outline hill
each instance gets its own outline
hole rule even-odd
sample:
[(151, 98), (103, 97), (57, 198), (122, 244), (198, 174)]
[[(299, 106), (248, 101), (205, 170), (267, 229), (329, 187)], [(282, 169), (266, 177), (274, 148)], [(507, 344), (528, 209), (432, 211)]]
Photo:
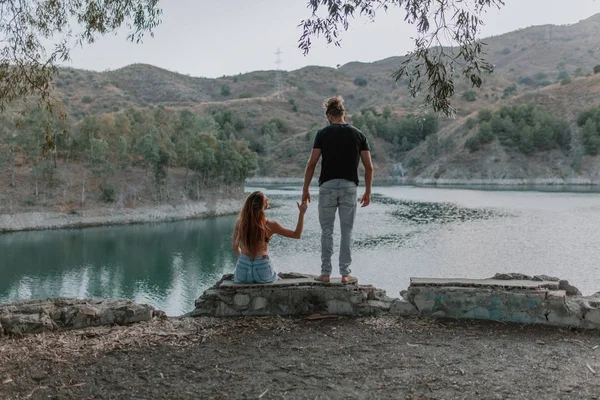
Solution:
[[(455, 118), (445, 118), (421, 112), (422, 98), (410, 98), (403, 82), (395, 83), (391, 76), (404, 57), (393, 57), (370, 63), (353, 62), (334, 68), (310, 66), (293, 71), (283, 71), (284, 93), (275, 97), (275, 71), (259, 71), (214, 79), (192, 77), (145, 64), (135, 64), (114, 71), (96, 72), (65, 68), (56, 77), (54, 94), (70, 119), (57, 121), (33, 111), (15, 132), (15, 116), (9, 112), (0, 123), (0, 165), (6, 168), (0, 190), (5, 204), (37, 204), (44, 185), (48, 196), (55, 199), (62, 192), (63, 202), (76, 202), (88, 184), (105, 199), (122, 198), (121, 203), (136, 203), (140, 191), (153, 200), (200, 197), (201, 187), (208, 182), (223, 184), (240, 181), (257, 166), (256, 175), (266, 177), (301, 177), (316, 130), (326, 122), (321, 105), (325, 98), (339, 94), (345, 98), (350, 120), (366, 132), (372, 144), (376, 178), (396, 177), (410, 180), (479, 179), (570, 179), (597, 180), (597, 153), (592, 148), (600, 137), (582, 135), (576, 120), (581, 112), (600, 103), (599, 75), (592, 74), (600, 59), (600, 13), (576, 24), (565, 26), (535, 26), (486, 39), (487, 59), (496, 67), (493, 74), (485, 76), (482, 89), (474, 89), (456, 76)], [(517, 104), (536, 104), (542, 111), (532, 111), (537, 117), (569, 126), (569, 142), (540, 142), (543, 133), (513, 132), (511, 137), (497, 126), (486, 136), (487, 123), (478, 116), (485, 108), (518, 131), (525, 126), (520, 121), (507, 122), (506, 107)], [(40, 145), (50, 137), (57, 145), (58, 151), (49, 157)], [(83, 188), (74, 189), (74, 181), (78, 181)], [(21, 181), (22, 192), (14, 190)]]

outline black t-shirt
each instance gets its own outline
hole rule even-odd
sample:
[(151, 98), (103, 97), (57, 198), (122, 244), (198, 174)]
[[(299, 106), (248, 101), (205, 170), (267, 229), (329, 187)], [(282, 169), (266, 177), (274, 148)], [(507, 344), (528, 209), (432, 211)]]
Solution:
[(358, 186), (359, 181), (358, 176), (358, 168), (361, 151), (371, 151), (366, 137), (360, 130), (349, 124), (331, 124), (317, 132), (314, 143), (313, 148), (321, 150), (322, 160), (321, 171), (319, 181), (319, 186), (330, 179), (344, 179), (355, 182)]

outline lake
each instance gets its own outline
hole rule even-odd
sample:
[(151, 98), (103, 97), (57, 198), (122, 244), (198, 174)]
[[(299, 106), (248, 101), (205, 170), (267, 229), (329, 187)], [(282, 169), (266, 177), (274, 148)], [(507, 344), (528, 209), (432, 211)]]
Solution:
[[(407, 186), (381, 186), (374, 188), (373, 203), (368, 207), (359, 209), (356, 217), (352, 271), (360, 282), (385, 289), (391, 297), (398, 297), (398, 292), (407, 288), (411, 277), (456, 277), (487, 278), (498, 272), (515, 272), (551, 275), (566, 279), (587, 295), (600, 291), (600, 194), (591, 192), (555, 192), (508, 190), (476, 190), (460, 188), (427, 188)], [(180, 315), (193, 309), (194, 300), (224, 274), (233, 272), (236, 258), (230, 247), (235, 215), (200, 220), (69, 230), (23, 232), (0, 235), (0, 302), (61, 296), (78, 297), (126, 298), (151, 304), (171, 315)], [(275, 236), (270, 243), (270, 254), (277, 271), (319, 274), (320, 270), (320, 229), (317, 216), (317, 188), (313, 188), (313, 201), (306, 215), (304, 235), (300, 241)], [(271, 206), (267, 216), (291, 228), (295, 227), (297, 216), (296, 202), (301, 194), (299, 185), (267, 188), (248, 187), (247, 192), (260, 188), (269, 195)], [(334, 257), (338, 255), (339, 229), (337, 224), (335, 238), (336, 247)], [(334, 274), (338, 273), (334, 262)]]

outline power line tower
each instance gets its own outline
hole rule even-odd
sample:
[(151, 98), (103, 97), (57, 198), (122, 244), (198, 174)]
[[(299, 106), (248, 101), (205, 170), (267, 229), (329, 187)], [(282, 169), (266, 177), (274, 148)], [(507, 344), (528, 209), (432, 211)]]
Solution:
[(277, 68), (275, 76), (275, 89), (276, 91), (275, 96), (280, 99), (283, 98), (283, 81), (282, 72), (280, 66), (282, 62), (280, 57), (282, 53), (280, 49), (281, 48), (278, 48), (276, 53), (274, 54), (277, 56), (276, 61)]

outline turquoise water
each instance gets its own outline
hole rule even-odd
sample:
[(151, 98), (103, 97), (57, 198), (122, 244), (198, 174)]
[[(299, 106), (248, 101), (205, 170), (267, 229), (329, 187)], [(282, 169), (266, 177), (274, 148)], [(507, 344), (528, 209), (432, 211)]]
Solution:
[[(554, 275), (567, 279), (588, 295), (600, 290), (600, 193), (515, 191), (489, 191), (391, 186), (374, 188), (373, 204), (358, 211), (355, 229), (355, 240), (352, 269), (362, 283), (371, 283), (386, 290), (393, 297), (408, 286), (411, 277), (462, 277), (485, 278), (497, 272), (516, 272)], [(116, 227), (91, 228), (78, 230), (41, 231), (0, 235), (0, 301), (61, 296), (117, 298), (127, 298), (151, 304), (174, 316), (191, 310), (195, 299), (224, 274), (233, 272), (235, 258), (230, 245), (235, 216), (208, 219)], [(320, 262), (320, 229), (318, 225), (316, 203), (312, 203), (307, 214), (303, 239), (297, 240), (274, 237), (270, 244), (271, 257), (278, 271), (318, 273)], [(298, 186), (264, 189), (272, 201), (268, 216), (293, 229), (297, 214), (296, 202), (301, 194)]]

